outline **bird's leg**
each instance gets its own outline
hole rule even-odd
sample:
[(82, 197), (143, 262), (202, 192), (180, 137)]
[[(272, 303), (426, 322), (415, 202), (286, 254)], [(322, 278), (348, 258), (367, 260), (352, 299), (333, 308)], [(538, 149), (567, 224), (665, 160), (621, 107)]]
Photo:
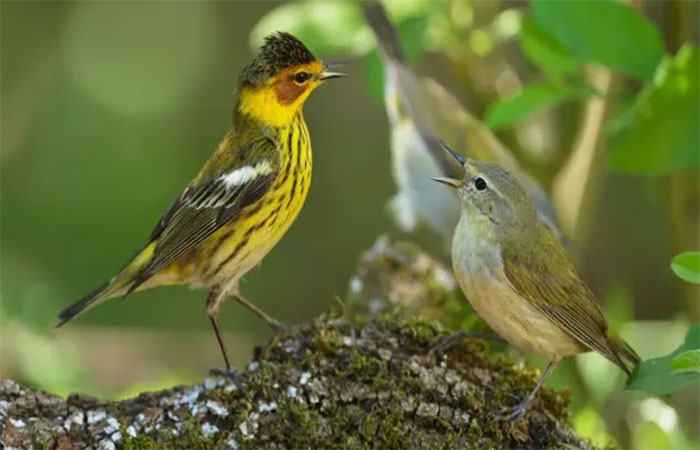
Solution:
[(215, 333), (225, 364), (225, 369), (211, 369), (209, 374), (221, 376), (224, 376), (232, 380), (235, 385), (243, 392), (245, 392), (242, 379), (239, 373), (237, 373), (230, 363), (222, 336), (220, 330), (218, 322), (218, 313), (221, 302), (224, 297), (221, 288), (213, 288), (208, 296), (206, 303), (206, 310)]
[(525, 399), (525, 400), (514, 407), (508, 408), (496, 416), (497, 418), (503, 421), (514, 421), (522, 416), (535, 398), (536, 394), (559, 362), (559, 360), (552, 360), (550, 362), (534, 388)]
[(230, 295), (238, 302), (250, 310), (255, 314), (262, 319), (272, 328), (278, 333), (285, 328), (285, 325), (279, 321), (275, 319), (266, 313), (244, 298), (240, 293), (238, 286), (236, 285), (232, 291)]
[(457, 331), (446, 336), (430, 349), (430, 353), (442, 354), (443, 353), (456, 342), (463, 339), (474, 339), (491, 340), (500, 343), (506, 343), (503, 339), (494, 334), (462, 331)]

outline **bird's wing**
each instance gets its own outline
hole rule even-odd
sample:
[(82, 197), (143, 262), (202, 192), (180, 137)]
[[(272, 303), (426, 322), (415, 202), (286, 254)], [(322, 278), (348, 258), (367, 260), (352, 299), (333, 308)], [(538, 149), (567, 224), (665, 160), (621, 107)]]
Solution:
[(265, 193), (279, 173), (280, 155), (277, 143), (268, 137), (261, 136), (242, 145), (237, 151), (232, 163), (211, 175), (195, 179), (169, 208), (153, 230), (149, 243), (156, 242), (153, 254), (148, 264), (140, 273), (135, 283), (130, 287), (130, 291), (208, 238), (221, 227), (233, 220), (242, 209), (258, 200)]
[(608, 339), (608, 325), (591, 291), (579, 277), (574, 267), (563, 250), (548, 231), (540, 226), (540, 237), (550, 241), (536, 247), (525, 245), (504, 245), (501, 252), (505, 274), (513, 289), (526, 299), (554, 323), (585, 346), (600, 353), (612, 362), (624, 367), (617, 354), (611, 349)]

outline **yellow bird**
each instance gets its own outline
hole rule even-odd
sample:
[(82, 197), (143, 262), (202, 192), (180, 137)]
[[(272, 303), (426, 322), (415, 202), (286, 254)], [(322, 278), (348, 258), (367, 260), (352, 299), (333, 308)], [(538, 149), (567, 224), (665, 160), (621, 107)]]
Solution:
[(310, 93), (326, 80), (345, 75), (331, 71), (309, 51), (303, 43), (288, 33), (278, 32), (267, 37), (258, 55), (244, 68), (238, 83), (238, 100), (235, 107), (231, 129), (224, 137), (209, 160), (164, 214), (141, 249), (113, 278), (79, 301), (59, 313), (59, 327), (86, 310), (110, 298), (126, 296), (133, 292), (164, 285), (186, 284), (211, 288), (206, 301), (206, 310), (217, 338), (228, 373), (233, 373), (219, 329), (218, 314), (222, 300), (232, 297), (277, 329), (281, 324), (245, 299), (239, 292), (239, 280), (245, 273), (258, 264), (283, 236), (295, 219), (304, 204), (311, 180), (312, 156), (309, 132), (302, 113), (303, 106)]

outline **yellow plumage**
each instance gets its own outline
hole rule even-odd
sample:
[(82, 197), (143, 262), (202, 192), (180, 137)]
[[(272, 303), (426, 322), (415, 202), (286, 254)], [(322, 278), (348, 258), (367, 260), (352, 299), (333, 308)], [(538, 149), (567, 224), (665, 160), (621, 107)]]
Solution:
[(226, 365), (230, 371), (230, 366), (218, 328), (218, 308), (225, 298), (232, 297), (277, 328), (280, 324), (241, 296), (238, 287), (240, 277), (259, 263), (279, 241), (299, 214), (307, 195), (311, 180), (312, 161), (310, 137), (302, 112), (302, 107), (309, 94), (325, 80), (343, 75), (329, 72), (296, 38), (284, 33), (277, 33), (267, 38), (260, 54), (244, 70), (239, 83), (239, 97), (233, 116), (232, 129), (224, 137), (211, 157), (193, 180), (165, 213), (140, 251), (108, 282), (59, 314), (60, 325), (106, 299), (161, 285), (182, 284), (212, 287), (207, 302), (207, 311), (220, 344)]

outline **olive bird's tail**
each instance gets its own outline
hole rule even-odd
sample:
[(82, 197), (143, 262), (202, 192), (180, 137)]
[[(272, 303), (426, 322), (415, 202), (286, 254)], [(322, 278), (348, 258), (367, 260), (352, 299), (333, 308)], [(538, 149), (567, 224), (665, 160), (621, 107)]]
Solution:
[(387, 57), (396, 61), (405, 62), (406, 59), (403, 51), (396, 31), (387, 17), (384, 7), (378, 2), (372, 2), (366, 6), (364, 10), (366, 18), (376, 37), (381, 52)]
[(608, 329), (608, 343), (616, 359), (611, 361), (615, 363), (629, 376), (634, 368), (640, 363), (641, 359), (632, 347), (623, 339), (615, 333)]

